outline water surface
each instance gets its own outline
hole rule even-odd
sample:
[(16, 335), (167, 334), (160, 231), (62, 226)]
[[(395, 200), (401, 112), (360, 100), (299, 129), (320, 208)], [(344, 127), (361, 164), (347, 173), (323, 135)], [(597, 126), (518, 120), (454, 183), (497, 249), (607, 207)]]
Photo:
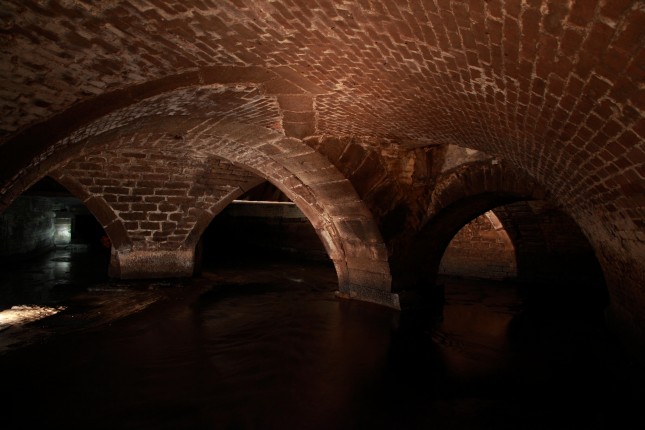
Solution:
[[(194, 280), (154, 282), (111, 282), (100, 276), (52, 273), (45, 270), (33, 292), (28, 291), (35, 274), (12, 275), (13, 288), (26, 288), (19, 294), (2, 293), (5, 306), (24, 299), (69, 307), (55, 316), (0, 332), (7, 339), (0, 360), (4, 392), (0, 428), (184, 429), (471, 429), (634, 428), (640, 388), (621, 367), (621, 357), (602, 329), (587, 321), (527, 314), (513, 284), (445, 279), (446, 303), (442, 321), (421, 311), (400, 313), (360, 302), (336, 300), (336, 277), (331, 265), (288, 261), (257, 261), (254, 265), (212, 269)], [(43, 259), (45, 267), (55, 265), (61, 253)], [(77, 286), (52, 290), (51, 283)], [(76, 256), (69, 254), (69, 263), (73, 266)]]

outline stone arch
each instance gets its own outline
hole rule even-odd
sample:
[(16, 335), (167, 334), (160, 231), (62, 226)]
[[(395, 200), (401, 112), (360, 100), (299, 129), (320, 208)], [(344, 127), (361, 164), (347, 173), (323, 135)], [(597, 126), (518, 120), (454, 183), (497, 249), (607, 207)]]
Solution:
[[(360, 199), (349, 181), (323, 156), (296, 138), (290, 138), (264, 128), (206, 118), (172, 117), (156, 117), (144, 118), (87, 138), (73, 146), (44, 156), (42, 162), (24, 171), (22, 183), (32, 181), (40, 172), (61, 169), (59, 177), (64, 177), (64, 165), (70, 159), (103, 147), (135, 147), (139, 145), (163, 145), (165, 149), (173, 148), (190, 153), (220, 158), (273, 183), (299, 207), (315, 228), (337, 271), (340, 296), (363, 300), (398, 308), (398, 297), (391, 293), (391, 281), (386, 248), (371, 214)], [(127, 264), (128, 249), (117, 250), (115, 266)], [(167, 139), (161, 143), (152, 140), (149, 134), (153, 132)], [(17, 189), (15, 182), (4, 194), (13, 195)], [(183, 247), (182, 252), (193, 252)]]
[[(402, 278), (405, 286), (414, 290), (436, 305), (441, 303), (442, 291), (436, 284), (436, 278), (444, 252), (452, 239), (465, 224), (490, 210), (513, 207), (529, 203), (546, 203), (544, 190), (528, 177), (500, 163), (483, 162), (464, 166), (443, 175), (435, 189), (428, 212), (429, 220), (419, 232), (408, 250), (406, 262), (408, 273), (414, 273), (414, 277)], [(589, 312), (596, 315), (608, 305), (607, 288), (594, 250), (578, 225), (562, 210), (552, 205), (547, 205), (561, 214), (571, 225), (569, 230), (575, 228), (570, 237), (584, 244), (590, 254), (580, 254), (591, 276), (574, 277), (581, 279), (571, 285), (572, 277), (564, 279), (540, 277), (533, 280), (532, 276), (519, 278), (526, 287), (525, 293), (532, 303), (557, 307), (570, 312), (575, 304), (576, 311)], [(520, 244), (517, 235), (509, 234), (509, 240), (517, 252)], [(510, 217), (497, 220), (506, 230)], [(541, 232), (548, 242), (547, 233)], [(566, 270), (580, 270), (567, 267)], [(518, 270), (522, 263), (518, 260)], [(561, 263), (557, 268), (563, 269)]]
[(220, 122), (214, 124), (204, 123), (186, 133), (186, 140), (194, 139), (198, 148), (253, 172), (272, 183), (294, 202), (311, 222), (335, 266), (338, 274), (341, 295), (398, 307), (397, 299), (389, 293), (390, 279), (385, 246), (370, 213), (358, 196), (350, 182), (323, 156), (296, 138), (286, 138), (264, 129)]
[(99, 223), (109, 238), (113, 248), (120, 248), (129, 244), (130, 240), (122, 223), (118, 218), (111, 206), (100, 196), (92, 195), (75, 179), (58, 170), (50, 172), (48, 176), (53, 179), (67, 189), (68, 191), (82, 202)]
[(436, 214), (462, 199), (495, 194), (500, 200), (505, 197), (530, 200), (546, 198), (546, 191), (527, 175), (495, 159), (462, 165), (443, 174), (437, 180), (437, 184), (433, 190), (427, 212), (428, 220)]
[(393, 281), (396, 289), (424, 290), (423, 286), (434, 285), (443, 253), (452, 239), (464, 225), (493, 208), (520, 200), (531, 200), (545, 197), (545, 192), (529, 177), (495, 160), (489, 160), (460, 166), (441, 175), (432, 193), (424, 224), (399, 257), (394, 260), (393, 269)]
[(235, 199), (243, 194), (244, 190), (238, 188), (229, 193), (206, 211), (199, 217), (188, 235), (185, 243), (187, 247), (195, 248), (204, 232), (215, 217), (227, 206)]
[(497, 280), (512, 279), (517, 277), (517, 263), (516, 248), (502, 223), (493, 210), (489, 210), (466, 225), (452, 238), (440, 262), (439, 274), (451, 276)]
[[(152, 78), (142, 83), (133, 83), (126, 87), (99, 94), (94, 97), (80, 101), (55, 115), (18, 132), (0, 146), (0, 183), (24, 182), (26, 173), (23, 167), (30, 164), (33, 168), (45, 159), (51, 157), (57, 144), (68, 145), (71, 138), (77, 139), (87, 133), (92, 134), (105, 131), (99, 122), (107, 118), (108, 122), (122, 125), (123, 115), (130, 108), (178, 91), (216, 87), (231, 91), (244, 86), (252, 88), (277, 107), (280, 111), (261, 119), (265, 126), (278, 130), (291, 137), (304, 138), (313, 134), (315, 127), (313, 100), (315, 96), (326, 93), (326, 91), (289, 67), (268, 68), (257, 66), (217, 66), (198, 67), (169, 76)], [(243, 115), (246, 110), (238, 111), (227, 106), (224, 112), (219, 112), (223, 117), (232, 118)], [(2, 189), (0, 193), (0, 211), (5, 205), (4, 200), (14, 198)]]

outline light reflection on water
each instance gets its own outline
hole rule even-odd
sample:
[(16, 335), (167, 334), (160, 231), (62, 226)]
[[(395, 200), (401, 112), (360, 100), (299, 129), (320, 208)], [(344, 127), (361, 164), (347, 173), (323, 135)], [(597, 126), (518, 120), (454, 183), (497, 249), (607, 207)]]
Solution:
[(223, 270), (195, 281), (193, 287), (213, 287), (197, 299), (165, 300), (143, 312), (104, 327), (70, 335), (0, 356), (1, 380), (15, 388), (13, 396), (2, 404), (3, 428), (36, 428), (175, 429), (346, 429), (603, 428), (607, 417), (626, 416), (631, 404), (617, 402), (604, 366), (584, 343), (575, 345), (548, 343), (548, 332), (532, 335), (542, 327), (518, 322), (518, 300), (512, 289), (483, 284), (454, 284), (446, 286), (446, 306), (442, 324), (371, 305), (334, 299), (335, 277), (332, 267), (277, 264), (242, 270)]
[(42, 319), (43, 318), (53, 315), (65, 309), (65, 306), (51, 307), (32, 305), (22, 305), (20, 306), (13, 306), (9, 309), (0, 311), (0, 331), (5, 329), (10, 326), (24, 324)]

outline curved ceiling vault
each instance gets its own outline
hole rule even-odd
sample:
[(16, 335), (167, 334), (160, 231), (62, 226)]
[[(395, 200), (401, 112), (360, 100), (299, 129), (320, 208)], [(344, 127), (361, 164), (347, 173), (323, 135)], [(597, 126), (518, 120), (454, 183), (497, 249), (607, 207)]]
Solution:
[[(199, 0), (170, 4), (150, 0), (94, 2), (75, 0), (36, 1), (6, 0), (2, 5), (0, 35), (2, 114), (0, 118), (0, 207), (5, 207), (26, 187), (82, 149), (75, 144), (130, 120), (164, 116), (171, 122), (181, 118), (203, 118), (254, 126), (295, 140), (311, 136), (361, 136), (377, 147), (428, 148), (452, 144), (484, 151), (533, 177), (549, 194), (550, 198), (576, 220), (595, 248), (611, 288), (618, 320), (645, 333), (643, 280), (645, 276), (645, 116), (645, 7), (640, 0), (480, 0), (340, 1), (289, 2), (262, 0), (252, 2)], [(275, 141), (279, 151), (293, 140)]]
[[(150, 260), (156, 259), (181, 275), (192, 272), (192, 253), (202, 231), (219, 211), (234, 198), (256, 185), (263, 179), (270, 181), (297, 205), (313, 225), (336, 268), (341, 294), (398, 308), (397, 296), (390, 293), (390, 276), (385, 246), (369, 211), (360, 200), (350, 182), (325, 158), (300, 141), (260, 127), (228, 122), (221, 119), (179, 115), (175, 116), (152, 115), (132, 120), (128, 117), (123, 126), (111, 121), (111, 128), (76, 142), (71, 159), (59, 163), (47, 162), (55, 178), (90, 203), (100, 199), (102, 206), (111, 208), (105, 230), (116, 234), (112, 266), (123, 277), (141, 277), (146, 266), (160, 266)], [(182, 253), (183, 267), (168, 262), (177, 260), (177, 251)]]

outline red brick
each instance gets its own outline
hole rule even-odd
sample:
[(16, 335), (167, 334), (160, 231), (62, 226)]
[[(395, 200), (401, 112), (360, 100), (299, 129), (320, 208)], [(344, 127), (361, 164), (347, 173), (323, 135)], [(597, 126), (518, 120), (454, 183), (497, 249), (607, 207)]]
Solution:
[(597, 0), (574, 0), (568, 19), (570, 23), (583, 27), (587, 26), (593, 19), (595, 12), (596, 8)]
[(146, 220), (146, 215), (142, 212), (124, 212), (119, 214), (119, 217), (124, 220), (129, 221), (141, 221)]
[(600, 13), (604, 16), (614, 19), (618, 19), (627, 9), (631, 7), (633, 2), (630, 0), (612, 0), (610, 1), (605, 1), (600, 9)]

